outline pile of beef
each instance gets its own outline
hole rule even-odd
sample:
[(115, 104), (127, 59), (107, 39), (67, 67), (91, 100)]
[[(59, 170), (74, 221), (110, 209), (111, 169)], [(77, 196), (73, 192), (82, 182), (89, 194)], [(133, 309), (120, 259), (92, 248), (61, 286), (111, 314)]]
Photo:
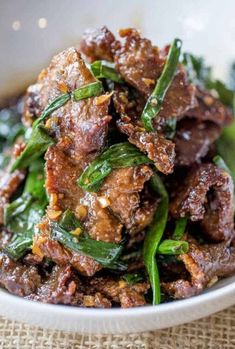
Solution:
[[(160, 259), (159, 264), (162, 290), (166, 297), (178, 299), (195, 295), (221, 278), (231, 274), (235, 271), (235, 253), (233, 245), (234, 233), (233, 182), (230, 176), (212, 163), (215, 142), (224, 126), (231, 122), (232, 116), (225, 106), (209, 93), (189, 83), (184, 67), (179, 64), (173, 81), (167, 93), (159, 115), (154, 121), (154, 132), (146, 132), (140, 119), (144, 106), (162, 72), (169, 47), (161, 50), (133, 29), (120, 30), (120, 41), (106, 28), (89, 30), (84, 35), (79, 49), (72, 47), (55, 56), (48, 67), (41, 72), (36, 83), (28, 88), (25, 98), (23, 121), (29, 127), (52, 100), (62, 93), (71, 91), (96, 80), (85, 63), (100, 60), (114, 62), (117, 71), (126, 84), (110, 83), (113, 94), (107, 94), (107, 98), (92, 97), (78, 102), (71, 100), (51, 114), (46, 123), (57, 142), (46, 151), (46, 189), (50, 199), (46, 215), (39, 226), (40, 234), (35, 237), (34, 249), (40, 251), (40, 256), (29, 253), (20, 261), (15, 262), (2, 252), (0, 259), (0, 284), (10, 292), (28, 299), (46, 302), (88, 307), (131, 307), (147, 304), (146, 295), (149, 290), (149, 283), (140, 257), (129, 262), (129, 271), (141, 271), (145, 280), (131, 285), (120, 276), (103, 270), (101, 265), (92, 259), (68, 249), (50, 237), (48, 221), (56, 218), (67, 209), (72, 210), (81, 221), (93, 239), (116, 243), (120, 242), (125, 234), (127, 252), (142, 243), (147, 229), (159, 204), (159, 198), (150, 191), (148, 183), (153, 173), (151, 166), (141, 165), (115, 170), (107, 177), (98, 193), (85, 192), (77, 185), (76, 181), (88, 164), (97, 157), (107, 144), (110, 130), (115, 130), (115, 138), (127, 139), (151, 159), (162, 176), (170, 197), (169, 222), (181, 217), (189, 217), (189, 223), (184, 238), (189, 244), (189, 252), (166, 262)], [(3, 176), (0, 189), (0, 219), (2, 224), (2, 210), (24, 178), (24, 171), (17, 171)], [(177, 129), (173, 139), (165, 138), (165, 129), (168, 118), (177, 118)], [(9, 241), (11, 233), (2, 228), (1, 239), (1, 249)]]

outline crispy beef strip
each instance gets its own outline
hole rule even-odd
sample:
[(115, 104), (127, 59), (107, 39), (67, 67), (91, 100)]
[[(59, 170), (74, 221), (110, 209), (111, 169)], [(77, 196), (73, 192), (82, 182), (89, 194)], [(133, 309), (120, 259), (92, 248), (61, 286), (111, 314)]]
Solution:
[(32, 266), (29, 267), (20, 263), (21, 262), (15, 262), (5, 255), (1, 253), (0, 258), (0, 285), (9, 291), (11, 293), (23, 297), (35, 292), (41, 281), (41, 278), (38, 272), (36, 267)]
[(19, 186), (23, 181), (25, 177), (25, 172), (21, 170), (16, 170), (15, 172), (11, 174), (7, 172), (3, 174), (2, 178), (0, 180), (0, 225), (4, 224), (3, 223), (3, 218), (4, 208), (6, 204), (7, 204), (14, 193), (15, 193)]
[(129, 286), (123, 279), (115, 280), (109, 277), (97, 277), (81, 281), (71, 267), (67, 265), (62, 267), (57, 266), (53, 267), (51, 274), (44, 280), (32, 294), (27, 295), (27, 299), (55, 304), (66, 304), (84, 307), (109, 308), (115, 305), (119, 304), (124, 308), (145, 305), (146, 303), (144, 296), (150, 286), (146, 283), (137, 283)]
[(113, 280), (107, 277), (107, 278), (98, 277), (91, 279), (90, 284), (91, 289), (97, 292), (101, 292), (104, 296), (111, 300), (112, 302), (120, 304), (122, 308), (126, 308), (138, 306), (142, 306), (146, 304), (146, 301), (143, 294), (146, 294), (149, 288), (149, 283), (137, 283), (132, 285), (128, 285), (124, 280), (118, 280), (120, 281)]
[(212, 122), (201, 122), (197, 120), (185, 118), (177, 123), (177, 129), (176, 134), (174, 139), (175, 145), (176, 156), (175, 161), (176, 166), (190, 166), (196, 163), (200, 163), (202, 158), (206, 156), (211, 146), (220, 135), (221, 129), (219, 126)]
[(234, 229), (233, 215), (234, 211), (233, 196), (234, 189), (232, 177), (223, 170), (212, 164), (202, 164), (192, 168), (190, 172), (184, 181), (173, 195), (170, 206), (170, 211), (173, 217), (178, 218), (188, 216), (192, 222), (199, 221), (203, 233), (213, 242), (228, 241), (234, 236), (233, 227)]
[(33, 293), (26, 297), (27, 299), (36, 301), (40, 301), (44, 303), (77, 305), (79, 301), (79, 295), (77, 292), (77, 280), (72, 270), (71, 266), (68, 265), (63, 267), (59, 266), (55, 266), (52, 271), (48, 278), (39, 286), (35, 293)]
[(89, 62), (92, 62), (98, 60), (102, 60), (113, 61), (113, 57), (112, 46), (115, 41), (115, 38), (113, 34), (108, 30), (106, 26), (101, 27), (103, 28), (95, 29), (89, 29), (84, 32), (80, 45), (80, 49), (81, 51), (86, 57)]
[(208, 91), (204, 91), (197, 86), (196, 92), (196, 96), (198, 104), (195, 108), (190, 109), (187, 113), (187, 116), (198, 119), (200, 121), (210, 121), (220, 126), (225, 126), (231, 123), (233, 119), (232, 113), (216, 98)]
[(173, 142), (166, 139), (162, 135), (155, 132), (146, 132), (138, 118), (143, 108), (143, 99), (138, 96), (135, 101), (127, 99), (129, 96), (128, 91), (119, 88), (115, 92), (113, 98), (114, 106), (117, 112), (120, 116), (120, 120), (117, 121), (117, 126), (120, 132), (125, 133), (128, 137), (128, 141), (138, 147), (142, 152), (146, 153), (151, 160), (153, 160), (155, 165), (157, 169), (165, 174), (171, 173), (173, 171), (175, 155), (175, 146)]
[(144, 188), (144, 184), (152, 177), (152, 171), (148, 165), (139, 165), (139, 166), (120, 169), (111, 173), (105, 181), (99, 193), (108, 200), (108, 204), (110, 208), (125, 226), (130, 234), (136, 233), (144, 229), (151, 221), (156, 208), (156, 201), (148, 198), (145, 199), (141, 198), (140, 193)]
[[(145, 102), (152, 91), (156, 82), (162, 71), (165, 61), (165, 57), (163, 57), (157, 47), (154, 47), (149, 40), (141, 38), (137, 31), (130, 29), (121, 32), (121, 36), (126, 38), (124, 45), (116, 44), (114, 56), (117, 69), (122, 76), (131, 86), (135, 87), (140, 94), (145, 97)], [(173, 141), (167, 140), (163, 135), (156, 132), (147, 133), (141, 123), (139, 118), (144, 106), (143, 100), (139, 97), (137, 102), (141, 101), (142, 109), (138, 108), (135, 118), (128, 118), (130, 115), (128, 108), (128, 104), (120, 93), (114, 96), (114, 103), (117, 111), (121, 117), (121, 121), (118, 124), (119, 130), (127, 135), (130, 142), (138, 147), (150, 157), (154, 162), (158, 170), (166, 174), (173, 172), (175, 154)], [(194, 97), (194, 87), (188, 83), (183, 67), (179, 66), (178, 71), (165, 97), (162, 109), (157, 118), (153, 121), (155, 129), (161, 131), (162, 127), (168, 118), (177, 117), (181, 117), (190, 109), (196, 105), (196, 101)]]
[[(126, 39), (123, 45), (117, 44), (114, 50), (114, 60), (118, 71), (125, 80), (138, 91), (147, 98), (151, 93), (155, 85), (156, 81), (160, 76), (164, 66), (166, 58), (165, 53), (163, 56), (158, 48), (152, 45), (151, 41), (141, 38), (140, 34), (135, 29), (129, 29), (125, 30), (121, 30), (120, 35)], [(159, 114), (160, 117), (176, 117), (184, 115), (187, 111), (196, 105), (196, 101), (194, 96), (195, 92), (194, 86), (188, 83), (185, 71), (183, 67), (179, 66), (178, 70), (172, 83), (165, 97), (162, 108)]]
[(163, 282), (162, 285), (163, 290), (172, 297), (176, 299), (187, 298), (199, 294), (203, 289), (212, 285), (217, 282), (218, 278), (230, 276), (235, 270), (235, 251), (234, 247), (228, 247), (227, 243), (225, 242), (215, 244), (199, 245), (191, 236), (187, 239), (189, 242), (189, 253), (178, 256), (177, 258), (184, 263), (186, 269), (190, 275), (190, 280), (183, 279), (179, 279), (175, 281), (167, 282)]
[(156, 167), (159, 171), (165, 173), (163, 174), (168, 174), (173, 172), (174, 163), (175, 157), (175, 146), (173, 142), (154, 132), (146, 132), (142, 127), (134, 126), (133, 124), (129, 123), (122, 122), (118, 122), (118, 126), (120, 131), (128, 135), (128, 141), (138, 147), (142, 152), (146, 153), (151, 160), (153, 160)]

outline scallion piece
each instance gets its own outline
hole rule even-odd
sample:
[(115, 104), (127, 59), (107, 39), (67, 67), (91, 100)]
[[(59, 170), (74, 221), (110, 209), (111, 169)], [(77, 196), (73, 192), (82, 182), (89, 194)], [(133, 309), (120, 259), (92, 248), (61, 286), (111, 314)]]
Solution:
[(176, 222), (174, 233), (173, 232), (172, 238), (175, 240), (180, 240), (183, 236), (184, 235), (188, 219), (186, 218), (188, 217), (181, 217), (183, 218), (179, 218)]
[(96, 82), (91, 83), (83, 86), (73, 91), (71, 94), (75, 101), (80, 101), (80, 100), (96, 96), (102, 93), (103, 91), (103, 86), (101, 82), (100, 81), (96, 81)]
[(123, 81), (119, 74), (117, 73), (115, 69), (114, 64), (111, 63), (106, 61), (96, 61), (92, 63), (90, 68), (92, 72), (97, 79), (104, 78), (111, 80), (118, 83), (123, 83)]
[(105, 177), (109, 175), (113, 169), (122, 168), (133, 166), (146, 163), (153, 163), (147, 156), (142, 153), (134, 146), (127, 142), (113, 145), (105, 151), (99, 156), (87, 167), (78, 180), (78, 185), (87, 191), (97, 192), (102, 184)]
[(213, 159), (213, 161), (217, 167), (221, 168), (222, 169), (226, 172), (230, 174), (231, 175), (230, 169), (228, 167), (224, 160), (220, 155), (216, 155)]
[(65, 246), (70, 249), (81, 254), (91, 257), (99, 263), (104, 266), (108, 268), (110, 267), (113, 268), (119, 257), (123, 249), (123, 245), (111, 243), (101, 241), (97, 241), (90, 238), (82, 236), (77, 238), (62, 228), (60, 224), (56, 223), (51, 223), (52, 234), (52, 238), (58, 241)]
[(46, 131), (42, 126), (39, 125), (33, 129), (31, 136), (25, 148), (21, 154), (17, 157), (11, 168), (12, 172), (17, 169), (22, 169), (26, 168), (35, 160), (41, 157), (41, 156), (47, 149), (50, 146), (54, 143), (53, 139), (48, 135)]
[(189, 245), (187, 241), (180, 241), (170, 240), (165, 239), (167, 240), (162, 241), (159, 246), (157, 252), (158, 254), (171, 255), (177, 255), (187, 253), (189, 248)]
[(152, 123), (152, 119), (155, 118), (160, 111), (162, 105), (166, 94), (170, 86), (175, 74), (179, 60), (181, 50), (182, 42), (180, 39), (175, 39), (172, 44), (169, 51), (163, 70), (160, 77), (157, 81), (156, 85), (150, 97), (149, 97), (141, 116), (142, 121), (146, 130), (150, 132), (154, 130)]
[(34, 121), (33, 128), (34, 128), (38, 125), (48, 116), (54, 111), (62, 106), (67, 103), (67, 102), (70, 98), (70, 94), (68, 93), (64, 93), (66, 94), (63, 94), (54, 99), (44, 110), (39, 118)]
[(153, 305), (159, 304), (161, 299), (160, 284), (159, 274), (156, 259), (156, 254), (162, 238), (166, 225), (168, 217), (168, 205), (169, 203), (168, 194), (159, 176), (156, 173), (151, 180), (152, 187), (154, 191), (160, 195), (161, 201), (156, 211), (152, 222), (149, 227), (144, 241), (143, 254), (144, 263), (146, 267), (149, 277), (153, 293)]

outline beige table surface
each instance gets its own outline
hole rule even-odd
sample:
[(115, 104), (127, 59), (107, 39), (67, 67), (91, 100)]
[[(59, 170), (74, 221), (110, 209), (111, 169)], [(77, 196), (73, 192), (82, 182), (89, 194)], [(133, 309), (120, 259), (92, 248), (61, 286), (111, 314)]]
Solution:
[(12, 321), (0, 317), (0, 349), (78, 349), (82, 348), (97, 349), (138, 349), (136, 348), (150, 349), (154, 348), (161, 349), (192, 349), (230, 349), (235, 348), (235, 306), (224, 311), (203, 319), (187, 324), (168, 329), (152, 332), (147, 332), (138, 334), (118, 335), (83, 335), (43, 329)]

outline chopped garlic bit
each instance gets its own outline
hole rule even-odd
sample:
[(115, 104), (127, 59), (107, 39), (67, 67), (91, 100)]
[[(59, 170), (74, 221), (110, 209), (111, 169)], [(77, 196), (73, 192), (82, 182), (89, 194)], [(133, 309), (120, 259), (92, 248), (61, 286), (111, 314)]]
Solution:
[(127, 283), (123, 280), (120, 280), (119, 283), (119, 288), (123, 288), (126, 287)]
[(57, 220), (60, 216), (62, 213), (62, 211), (58, 210), (54, 210), (50, 208), (47, 210), (47, 213), (48, 217), (52, 220)]
[(75, 236), (79, 236), (80, 235), (82, 231), (81, 228), (77, 227), (79, 228), (74, 229), (76, 230), (70, 231), (70, 235), (71, 234)]
[(96, 105), (100, 105), (107, 101), (112, 96), (114, 92), (113, 91), (108, 94), (103, 95), (96, 97), (95, 102)]
[(45, 257), (44, 256), (44, 255), (39, 246), (40, 245), (44, 243), (46, 239), (45, 237), (41, 236), (37, 237), (39, 238), (34, 238), (33, 240), (32, 253), (40, 257), (41, 258)]
[(147, 86), (154, 85), (155, 84), (155, 80), (153, 79), (146, 78), (142, 78), (142, 80)]
[(94, 305), (94, 297), (92, 296), (86, 295), (85, 297), (84, 295), (83, 302), (84, 306), (89, 307), (93, 307)]
[(83, 220), (86, 218), (88, 211), (87, 206), (83, 205), (78, 205), (75, 210), (75, 214), (78, 219)]
[(99, 198), (98, 196), (98, 200), (102, 208), (108, 207), (110, 204), (110, 203), (109, 199), (104, 196), (100, 196)]
[(57, 194), (56, 193), (52, 193), (50, 196), (50, 204), (51, 206), (55, 206), (58, 200)]

